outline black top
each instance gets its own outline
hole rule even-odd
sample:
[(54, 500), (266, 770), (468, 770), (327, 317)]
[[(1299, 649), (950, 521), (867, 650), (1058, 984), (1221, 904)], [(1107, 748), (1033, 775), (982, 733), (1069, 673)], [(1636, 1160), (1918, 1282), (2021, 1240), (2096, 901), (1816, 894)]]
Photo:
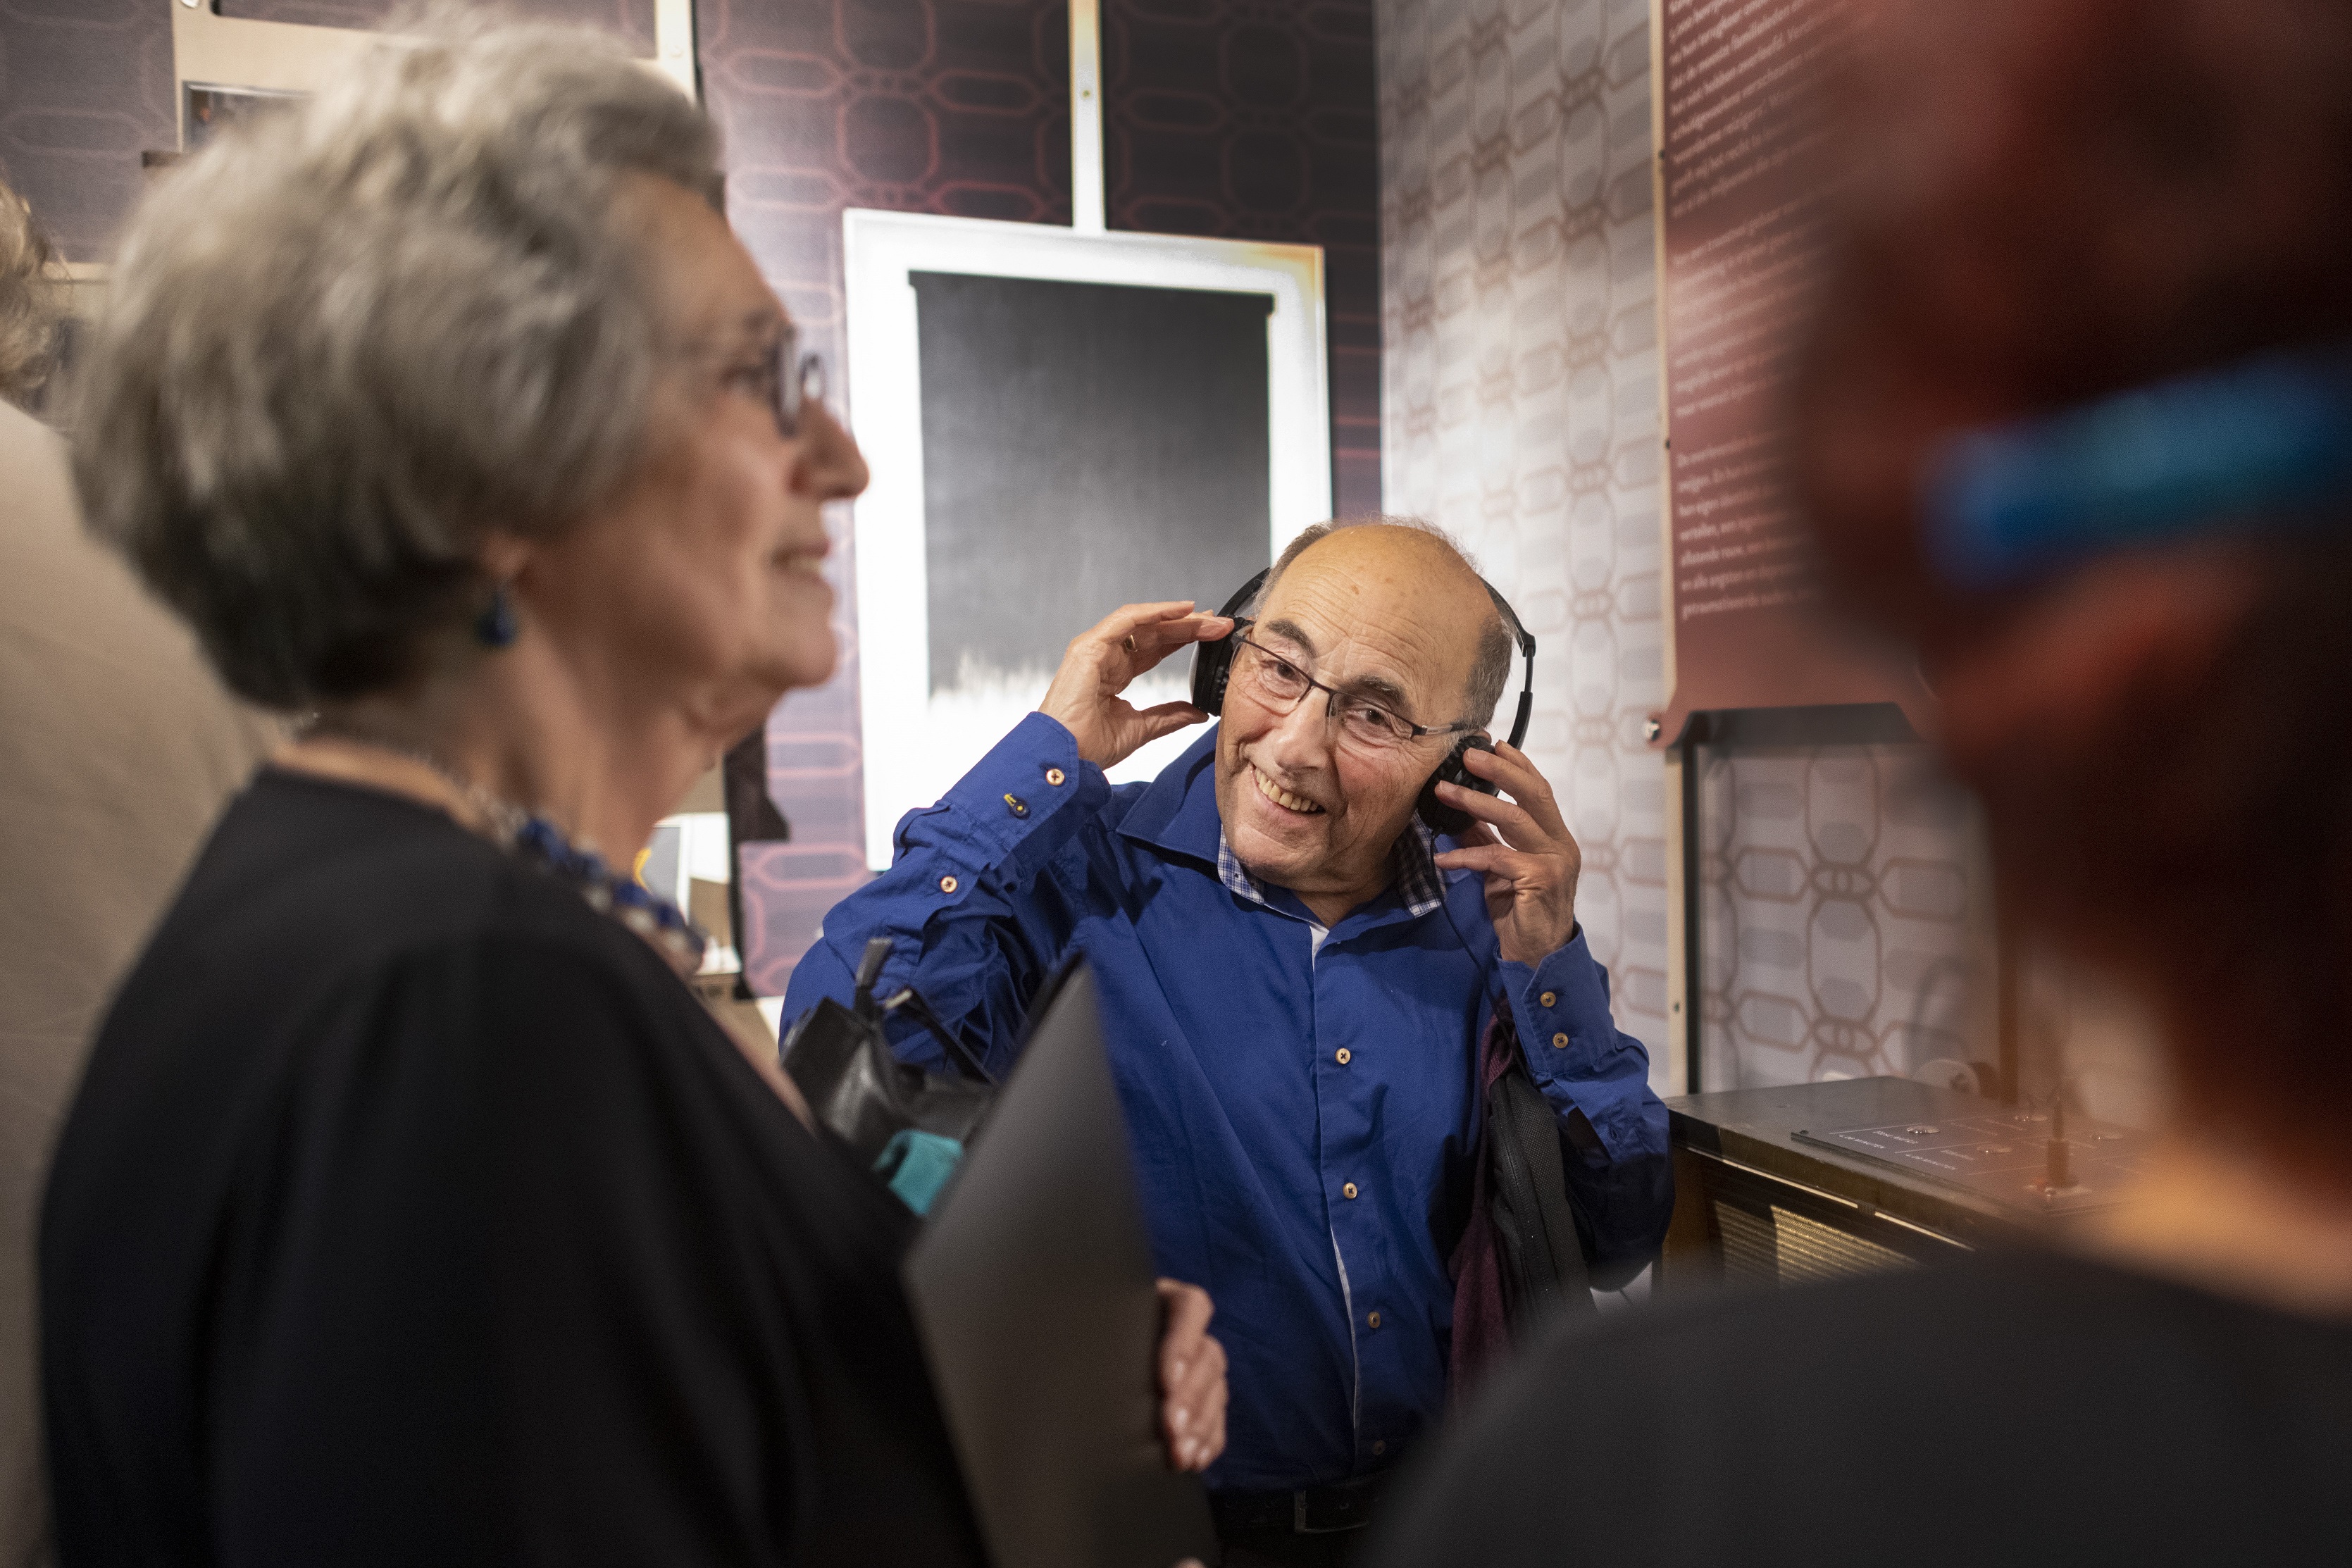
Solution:
[(2352, 1562), (2352, 1513), (2342, 1495), (2352, 1456), (2352, 1324), (2304, 1321), (2069, 1257), (2022, 1254), (1763, 1295), (1726, 1295), (1612, 1319), (1549, 1340), (1439, 1449), (1400, 1501), (1372, 1561), (1388, 1568), (1427, 1565), (1700, 1564), (2187, 1564)]
[(966, 1563), (982, 1555), (896, 1273), (911, 1221), (867, 1173), (799, 1124), (652, 949), (566, 889), (417, 804), (359, 788), (267, 771), (231, 806), (106, 1022), (55, 1158), (41, 1236), (44, 1377), (60, 1559), (76, 1564)]

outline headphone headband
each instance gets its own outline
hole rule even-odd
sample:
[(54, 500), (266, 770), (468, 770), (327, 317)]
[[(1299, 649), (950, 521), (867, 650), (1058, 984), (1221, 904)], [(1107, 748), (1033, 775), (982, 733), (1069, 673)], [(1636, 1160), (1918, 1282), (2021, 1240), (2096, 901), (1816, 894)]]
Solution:
[(1494, 586), (1481, 576), (1480, 580), (1514, 637), (1514, 640), (1524, 661), (1522, 687), (1507, 743), (1515, 749), (1521, 747), (1531, 719), (1533, 665), (1537, 642), (1509, 605)]

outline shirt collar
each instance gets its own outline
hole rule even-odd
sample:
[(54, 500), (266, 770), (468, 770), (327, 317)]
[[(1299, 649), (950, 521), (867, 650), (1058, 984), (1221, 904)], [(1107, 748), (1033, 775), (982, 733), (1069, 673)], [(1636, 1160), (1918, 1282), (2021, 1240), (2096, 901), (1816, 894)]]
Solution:
[[(1444, 901), (1444, 889), (1432, 858), (1433, 836), (1416, 816), (1408, 833), (1401, 835), (1391, 855), (1391, 887), (1409, 915), (1417, 919), (1436, 910)], [(1218, 834), (1216, 861), (1220, 882), (1234, 894), (1261, 904), (1267, 903), (1264, 887), (1234, 855), (1221, 827)]]
[[(1416, 816), (1411, 831), (1397, 835), (1396, 847), (1389, 856), (1390, 884), (1407, 914), (1417, 920), (1445, 901), (1445, 882), (1437, 875), (1437, 863), (1429, 858), (1436, 837)], [(1225, 840), (1224, 828), (1217, 829), (1217, 879), (1228, 890), (1256, 904), (1265, 903), (1265, 889)]]
[[(1214, 866), (1220, 882), (1236, 895), (1264, 905), (1268, 901), (1264, 886), (1254, 878), (1233, 853), (1225, 837), (1216, 805), (1214, 766), (1217, 726), (1213, 725), (1149, 784), (1118, 826), (1121, 836)], [(1444, 881), (1433, 862), (1434, 835), (1416, 814), (1391, 851), (1391, 886), (1401, 905), (1414, 919), (1433, 911), (1444, 901)]]
[(1445, 900), (1444, 883), (1433, 863), (1434, 833), (1417, 814), (1410, 819), (1408, 832), (1401, 836), (1391, 854), (1397, 894), (1411, 914), (1417, 918), (1436, 910)]
[(1146, 787), (1119, 823), (1120, 836), (1210, 865), (1220, 865), (1223, 837), (1215, 797), (1214, 760), (1219, 725), (1214, 724)]
[(1262, 886), (1232, 852), (1221, 828), (1217, 847), (1217, 868), (1220, 880), (1227, 889), (1241, 897), (1261, 904), (1266, 901)]

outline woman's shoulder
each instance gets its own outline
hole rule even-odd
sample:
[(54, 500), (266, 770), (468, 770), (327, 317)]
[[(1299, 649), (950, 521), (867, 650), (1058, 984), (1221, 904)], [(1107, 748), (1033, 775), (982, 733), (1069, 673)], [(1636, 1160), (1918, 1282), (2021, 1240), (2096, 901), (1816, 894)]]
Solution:
[(400, 1026), (402, 1005), (437, 1007), (437, 1026), (415, 1031), (419, 1042), (512, 1028), (508, 1010), (551, 990), (592, 993), (604, 1000), (596, 1037), (693, 1029), (701, 1008), (643, 939), (591, 908), (573, 889), (459, 826), (441, 812), (396, 795), (268, 769), (230, 806), (119, 994), (100, 1038), (100, 1054), (153, 1069), (176, 1056), (197, 1053), (225, 1071), (299, 1066), (289, 1041), (373, 1037)]
[(78, 1110), (79, 1144), (121, 1152), (204, 1129), (219, 1151), (274, 1149), (299, 1127), (367, 1128), (386, 1149), (468, 1149), (508, 1164), (530, 1154), (547, 1170), (725, 1166), (735, 1185), (802, 1170), (816, 1151), (723, 1028), (652, 945), (551, 877), (420, 806), (269, 775), (235, 804), (177, 905), (123, 987), (98, 1038)]
[(267, 768), (232, 802), (194, 868), (157, 941), (208, 933), (258, 958), (276, 955), (282, 968), (305, 956), (316, 966), (336, 968), (335, 959), (382, 961), (398, 952), (478, 937), (531, 935), (541, 942), (616, 951), (626, 932), (592, 910), (575, 892), (425, 805), (377, 789)]

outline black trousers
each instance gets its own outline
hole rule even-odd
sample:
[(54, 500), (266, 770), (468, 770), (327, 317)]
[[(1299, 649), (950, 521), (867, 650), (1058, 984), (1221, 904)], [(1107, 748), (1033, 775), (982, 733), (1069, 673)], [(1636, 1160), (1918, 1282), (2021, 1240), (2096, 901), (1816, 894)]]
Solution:
[(1349, 1568), (1360, 1554), (1370, 1531), (1361, 1528), (1320, 1533), (1301, 1533), (1290, 1531), (1253, 1531), (1234, 1532), (1222, 1537), (1221, 1568)]

